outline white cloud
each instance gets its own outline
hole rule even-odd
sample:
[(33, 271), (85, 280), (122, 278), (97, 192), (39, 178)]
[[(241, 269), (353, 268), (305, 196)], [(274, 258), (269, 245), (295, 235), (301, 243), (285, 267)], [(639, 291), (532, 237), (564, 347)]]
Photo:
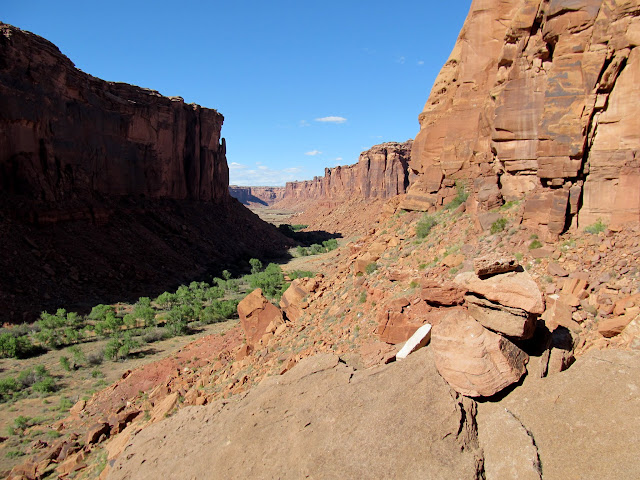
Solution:
[(423, 60), (419, 60), (417, 63), (417, 65), (421, 66), (424, 65), (425, 62)]
[(329, 123), (334, 123), (339, 124), (344, 123), (348, 120), (346, 118), (338, 116), (328, 116), (326, 117), (317, 118), (314, 120), (318, 122)]
[(322, 152), (318, 150), (313, 150), (305, 153), (305, 155), (310, 156), (316, 156), (320, 154), (322, 154)]
[(263, 165), (259, 165), (256, 169), (251, 169), (244, 165), (235, 162), (229, 163), (230, 175), (230, 184), (241, 186), (284, 186), (286, 182), (291, 181), (298, 180), (299, 175), (302, 171), (302, 167), (290, 167), (282, 169), (272, 169)]

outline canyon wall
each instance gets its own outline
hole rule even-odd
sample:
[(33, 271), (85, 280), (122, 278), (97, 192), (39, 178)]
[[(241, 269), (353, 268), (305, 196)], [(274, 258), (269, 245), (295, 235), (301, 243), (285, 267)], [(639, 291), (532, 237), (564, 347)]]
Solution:
[(243, 186), (229, 185), (229, 194), (245, 205), (259, 205), (268, 206), (280, 201), (284, 198), (285, 191), (285, 187), (265, 187)]
[(216, 111), (185, 102), (179, 97), (163, 97), (157, 92), (121, 83), (107, 82), (83, 73), (51, 43), (36, 35), (2, 24), (0, 28), (0, 149), (0, 187), (4, 193), (22, 198), (32, 204), (47, 205), (79, 196), (85, 198), (89, 195), (129, 195), (161, 198), (219, 201), (228, 200), (228, 173), (224, 142), (219, 136), (224, 117)]
[(0, 244), (4, 250), (0, 258), (0, 322), (33, 321), (41, 310), (54, 311), (58, 308), (86, 310), (99, 303), (136, 300), (140, 296), (153, 296), (195, 279), (210, 280), (212, 274), (252, 257), (267, 255), (284, 249), (290, 241), (229, 196), (225, 142), (220, 135), (224, 117), (216, 111), (135, 86), (104, 81), (79, 71), (54, 45), (39, 36), (0, 23)]
[(524, 220), (552, 236), (572, 227), (583, 227), (600, 219), (611, 226), (640, 221), (640, 118), (635, 111), (640, 98), (640, 7), (638, 0), (474, 0), (453, 52), (438, 76), (419, 119), (420, 131), (413, 144), (410, 166), (419, 176), (400, 205), (403, 209), (434, 210), (455, 194), (455, 183), (464, 184), (472, 196), (473, 205), (481, 210), (495, 208), (506, 200), (525, 199)]
[(370, 149), (360, 154), (359, 160), (356, 164), (325, 169), (325, 175), (308, 181), (288, 182), (285, 187), (284, 198), (281, 204), (292, 206), (303, 201), (310, 200), (326, 201), (338, 203), (342, 201), (354, 199), (384, 199), (405, 193), (413, 178), (408, 169), (412, 140), (403, 143), (389, 142), (374, 146)]

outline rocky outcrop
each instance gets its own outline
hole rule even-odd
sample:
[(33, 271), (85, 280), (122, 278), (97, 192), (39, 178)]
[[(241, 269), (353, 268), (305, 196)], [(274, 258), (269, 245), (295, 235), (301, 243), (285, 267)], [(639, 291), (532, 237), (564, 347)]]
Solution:
[(247, 345), (254, 347), (262, 338), (264, 334), (273, 333), (277, 327), (283, 323), (282, 312), (265, 298), (260, 287), (245, 297), (238, 305), (237, 309), (246, 339)]
[(405, 193), (414, 177), (407, 168), (412, 141), (402, 143), (390, 142), (374, 146), (370, 149), (361, 153), (357, 164), (325, 169), (325, 175), (308, 181), (292, 182), (287, 182), (282, 205), (294, 205), (306, 200), (312, 200), (339, 203), (348, 199), (384, 199)]
[(243, 204), (248, 206), (255, 205), (269, 206), (284, 199), (285, 187), (263, 187), (243, 186), (229, 185), (229, 191), (230, 195), (235, 198)]
[[(145, 479), (168, 477), (178, 470), (184, 478), (207, 478), (213, 471), (218, 478), (271, 478), (296, 479), (308, 476), (327, 479), (438, 478), (477, 479), (482, 473), (482, 456), (478, 449), (474, 418), (476, 409), (474, 402), (452, 395), (449, 388), (436, 372), (429, 349), (422, 349), (402, 361), (380, 367), (355, 371), (336, 355), (326, 354), (305, 359), (284, 375), (268, 378), (238, 401), (196, 408), (183, 409), (160, 424), (153, 425), (136, 435), (110, 469), (108, 479)], [(184, 450), (185, 442), (192, 446)]]
[(640, 221), (640, 166), (637, 157), (640, 146), (640, 122), (634, 108), (639, 98), (640, 60), (640, 2), (634, 1), (620, 3), (597, 0), (560, 1), (554, 0), (474, 0), (453, 52), (438, 76), (419, 120), (421, 128), (413, 144), (410, 167), (420, 175), (400, 206), (407, 209), (434, 210), (454, 196), (456, 182), (472, 194), (471, 206), (483, 210), (494, 208), (506, 200), (525, 198), (524, 221), (550, 235), (557, 235), (571, 226), (586, 226), (600, 219), (611, 226)]
[(228, 201), (228, 173), (224, 142), (219, 136), (224, 117), (216, 111), (185, 102), (179, 97), (163, 97), (158, 92), (121, 83), (103, 81), (82, 72), (51, 43), (37, 36), (3, 24), (0, 28), (0, 47), (3, 59), (0, 65), (0, 100), (2, 107), (0, 117), (0, 160), (1, 188), (5, 194), (26, 198), (48, 208), (60, 201), (90, 195), (126, 195), (185, 200)]
[(261, 255), (286, 240), (273, 228), (265, 224), (229, 196), (225, 143), (220, 137), (223, 117), (218, 111), (186, 103), (179, 97), (163, 97), (157, 92), (122, 83), (106, 82), (80, 71), (54, 45), (42, 38), (9, 25), (0, 24), (0, 242), (5, 253), (0, 258), (0, 304), (6, 320), (14, 322), (30, 321), (43, 310), (55, 310), (60, 307), (86, 309), (95, 304), (131, 300), (143, 295), (153, 296), (180, 283), (227, 268), (238, 258)]

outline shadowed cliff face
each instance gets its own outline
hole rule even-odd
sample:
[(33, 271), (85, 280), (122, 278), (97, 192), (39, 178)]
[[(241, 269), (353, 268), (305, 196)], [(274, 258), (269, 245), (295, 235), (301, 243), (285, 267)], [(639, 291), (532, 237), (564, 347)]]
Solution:
[(0, 23), (0, 244), (4, 250), (0, 260), (0, 321), (32, 321), (41, 310), (86, 309), (98, 303), (134, 300), (143, 295), (152, 296), (191, 280), (204, 279), (239, 260), (279, 253), (290, 241), (230, 197), (224, 139), (219, 136), (224, 118), (217, 111), (186, 103), (179, 97), (166, 98), (154, 91), (119, 83), (106, 82), (79, 71), (54, 45), (38, 36)]
[(107, 82), (83, 73), (51, 43), (37, 36), (3, 24), (0, 28), (0, 126), (0, 189), (9, 195), (21, 197), (34, 205), (46, 205), (50, 207), (52, 203), (95, 194), (108, 195), (130, 195), (160, 198), (218, 201), (227, 201), (228, 168), (226, 163), (224, 141), (220, 142), (220, 134), (223, 118), (217, 111), (187, 104), (179, 97), (166, 98), (154, 91), (119, 83)]
[(557, 235), (569, 227), (586, 226), (600, 218), (611, 226), (640, 221), (640, 165), (637, 158), (640, 148), (640, 118), (635, 112), (640, 96), (640, 54), (636, 46), (640, 44), (640, 1), (614, 2), (599, 0), (474, 0), (453, 52), (438, 76), (419, 120), (421, 128), (412, 148), (411, 166), (420, 176), (400, 206), (410, 209), (428, 210), (437, 209), (450, 194), (452, 180), (465, 181), (479, 210), (492, 209), (505, 201), (526, 197), (524, 221), (551, 235)]
[(326, 168), (324, 177), (316, 177), (312, 180), (296, 182), (287, 182), (283, 200), (279, 205), (286, 206), (293, 206), (297, 203), (307, 200), (314, 200), (337, 203), (350, 199), (386, 199), (405, 192), (413, 178), (408, 169), (409, 155), (411, 148), (411, 140), (403, 143), (390, 142), (374, 146), (361, 154), (357, 164), (332, 168)]

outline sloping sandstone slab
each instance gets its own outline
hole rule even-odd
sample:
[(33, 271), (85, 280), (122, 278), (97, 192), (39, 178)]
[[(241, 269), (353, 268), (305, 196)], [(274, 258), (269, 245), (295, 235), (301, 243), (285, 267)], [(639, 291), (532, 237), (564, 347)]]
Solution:
[(429, 349), (422, 349), (401, 362), (357, 372), (330, 354), (308, 358), (282, 377), (273, 377), (249, 392), (247, 396), (227, 404), (184, 408), (174, 416), (139, 433), (115, 463), (108, 479), (147, 479), (172, 478), (179, 471), (181, 478), (265, 478), (380, 479), (385, 478), (428, 479), (476, 479), (477, 473), (473, 428), (473, 408), (462, 410), (462, 399), (455, 400), (449, 388), (436, 371)]

